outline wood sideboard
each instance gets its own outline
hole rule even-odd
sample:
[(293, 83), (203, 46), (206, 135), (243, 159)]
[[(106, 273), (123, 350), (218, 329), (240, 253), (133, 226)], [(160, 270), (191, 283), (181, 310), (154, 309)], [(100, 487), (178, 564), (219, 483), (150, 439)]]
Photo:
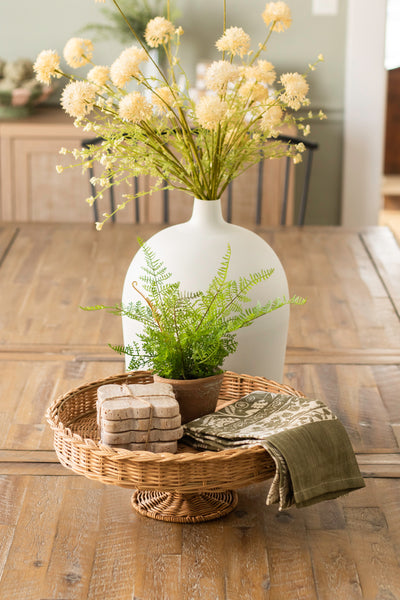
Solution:
[[(0, 220), (24, 222), (89, 222), (93, 220), (93, 211), (84, 200), (91, 195), (88, 174), (83, 174), (80, 168), (67, 168), (60, 174), (56, 172), (56, 165), (69, 166), (73, 160), (70, 155), (64, 156), (59, 154), (60, 148), (74, 149), (80, 146), (82, 138), (89, 136), (73, 126), (73, 121), (61, 109), (54, 107), (42, 107), (30, 117), (18, 120), (0, 121)], [(283, 191), (285, 159), (265, 161), (261, 225), (279, 225), (281, 199)], [(254, 224), (256, 211), (255, 202), (257, 179), (257, 167), (253, 167), (234, 182), (233, 193), (232, 221), (247, 226)], [(140, 223), (161, 223), (163, 218), (162, 194), (140, 198)], [(192, 203), (186, 194), (170, 191), (170, 223), (186, 221), (190, 216)], [(118, 214), (118, 222), (132, 222), (136, 220), (134, 207), (132, 203)], [(107, 197), (99, 208), (99, 214), (110, 211)], [(139, 183), (140, 189), (148, 189), (151, 181), (145, 176)], [(293, 177), (290, 190), (289, 215), (292, 211), (293, 195)], [(129, 190), (117, 188), (116, 201)]]
[(25, 119), (8, 121), (0, 121), (0, 171), (1, 175), (0, 194), (0, 218), (5, 221), (88, 221), (88, 209), (80, 198), (88, 195), (88, 184), (77, 169), (71, 169), (60, 175), (56, 171), (56, 164), (68, 164), (66, 158), (59, 154), (60, 147), (74, 148), (80, 144), (80, 133), (73, 125), (70, 119), (59, 109), (48, 108), (38, 110), (35, 114)]

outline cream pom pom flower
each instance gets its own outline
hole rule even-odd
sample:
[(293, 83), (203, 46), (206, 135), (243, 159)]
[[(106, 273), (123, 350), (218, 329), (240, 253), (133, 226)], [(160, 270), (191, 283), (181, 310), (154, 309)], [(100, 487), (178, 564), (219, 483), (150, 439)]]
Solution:
[(45, 50), (40, 52), (35, 61), (33, 68), (36, 74), (36, 79), (40, 82), (49, 85), (51, 81), (51, 77), (58, 78), (62, 77), (61, 73), (56, 72), (58, 71), (60, 64), (60, 58), (57, 52), (50, 50)]
[(280, 106), (276, 105), (267, 105), (267, 107), (260, 122), (260, 127), (262, 131), (268, 134), (274, 135), (277, 133), (277, 129), (282, 122), (284, 114)]
[(275, 2), (271, 2), (267, 3), (264, 12), (261, 14), (267, 26), (271, 23), (273, 23), (272, 30), (278, 32), (282, 32), (289, 28), (292, 22), (291, 13), (290, 9), (286, 3), (282, 1)]
[(214, 61), (208, 68), (206, 72), (205, 79), (206, 87), (210, 90), (220, 93), (225, 91), (229, 83), (233, 82), (240, 77), (240, 71), (238, 67), (226, 61), (221, 60), (219, 61)]
[(229, 27), (224, 33), (220, 39), (216, 43), (217, 49), (222, 52), (228, 52), (233, 56), (238, 55), (242, 57), (250, 51), (250, 37), (241, 27)]
[(174, 91), (168, 86), (163, 86), (155, 89), (152, 99), (156, 109), (159, 114), (163, 114), (177, 106), (178, 102), (178, 93), (174, 94)]
[(148, 119), (152, 116), (152, 106), (140, 92), (132, 92), (123, 97), (119, 105), (119, 116), (126, 121), (133, 123), (138, 123), (141, 121)]
[(113, 63), (110, 68), (110, 76), (113, 84), (117, 87), (122, 87), (134, 77), (137, 77), (140, 73), (139, 65), (148, 60), (148, 56), (145, 50), (136, 46), (131, 46), (123, 51), (117, 59)]
[(306, 101), (306, 96), (309, 90), (309, 86), (304, 77), (304, 76), (296, 72), (297, 73), (286, 73), (281, 76), (280, 80), (286, 90), (281, 95), (281, 100), (290, 107), (297, 111)]
[(215, 96), (203, 96), (196, 106), (196, 116), (200, 125), (206, 129), (211, 130), (216, 130), (221, 123), (226, 119), (228, 110), (228, 103)]
[(94, 67), (87, 73), (87, 78), (90, 82), (95, 84), (99, 86), (104, 86), (109, 78), (110, 72), (108, 67), (99, 65)]
[(92, 109), (96, 99), (96, 88), (90, 83), (83, 81), (72, 81), (65, 87), (61, 96), (61, 104), (66, 113), (77, 118), (83, 117), (89, 113)]
[(162, 44), (166, 44), (175, 33), (175, 29), (174, 25), (170, 21), (163, 17), (158, 16), (154, 18), (149, 21), (146, 27), (145, 34), (145, 39), (148, 45), (152, 48), (156, 48)]
[(269, 91), (267, 87), (261, 83), (256, 82), (249, 80), (251, 81), (246, 81), (241, 85), (239, 89), (239, 93), (242, 98), (246, 99), (251, 102), (262, 102), (266, 100), (269, 96)]
[(82, 66), (88, 63), (92, 59), (93, 53), (93, 45), (91, 41), (87, 39), (79, 38), (71, 38), (66, 44), (64, 48), (63, 54), (66, 61), (68, 65), (74, 68)]
[(274, 66), (271, 62), (264, 60), (258, 60), (256, 64), (244, 68), (244, 74), (247, 79), (254, 79), (255, 81), (262, 82), (268, 85), (272, 85), (276, 79), (276, 75)]

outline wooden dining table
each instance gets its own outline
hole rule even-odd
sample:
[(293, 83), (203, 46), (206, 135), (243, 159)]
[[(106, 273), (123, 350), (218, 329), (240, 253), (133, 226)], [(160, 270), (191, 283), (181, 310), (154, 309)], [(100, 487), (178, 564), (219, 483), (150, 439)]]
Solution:
[(92, 224), (2, 223), (0, 231), (0, 600), (396, 600), (400, 597), (400, 249), (392, 233), (387, 228), (287, 227), (255, 230), (275, 249), (286, 271), (291, 291), (308, 298), (306, 305), (292, 309), (283, 382), (329, 405), (346, 428), (367, 486), (344, 496), (305, 508), (282, 511), (265, 504), (270, 480), (239, 489), (238, 507), (225, 518), (198, 524), (169, 523), (146, 518), (131, 509), (131, 490), (91, 480), (61, 466), (54, 451), (52, 432), (45, 419), (46, 408), (59, 396), (85, 383), (125, 371), (123, 359), (107, 346), (122, 341), (121, 320), (105, 312), (86, 313), (79, 306), (119, 303), (126, 269), (138, 246), (137, 235), (147, 240), (157, 229), (152, 226), (109, 224), (98, 233)]

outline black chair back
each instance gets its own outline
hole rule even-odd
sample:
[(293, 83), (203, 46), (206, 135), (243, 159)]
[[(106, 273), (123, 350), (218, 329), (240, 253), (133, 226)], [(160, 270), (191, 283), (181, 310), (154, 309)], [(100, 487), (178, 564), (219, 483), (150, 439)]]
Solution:
[[(304, 225), (307, 207), (314, 151), (318, 149), (319, 145), (306, 139), (294, 136), (280, 135), (273, 139), (288, 145), (295, 145), (302, 142), (306, 149), (304, 154), (305, 158), (305, 171), (302, 184), (297, 217), (294, 223), (300, 226)], [(284, 182), (281, 202), (280, 219), (280, 225), (286, 225), (288, 216), (288, 206), (292, 161), (291, 157), (284, 157), (285, 163)], [(264, 172), (265, 159), (258, 162), (258, 170), (257, 174), (255, 224), (261, 225), (263, 212)], [(162, 224), (170, 224), (170, 208), (171, 192), (165, 188), (162, 193)], [(232, 222), (235, 180), (229, 183), (227, 191), (226, 214), (226, 221)], [(115, 220), (115, 198), (114, 189), (112, 185), (109, 189), (110, 199), (110, 211), (113, 223)], [(103, 141), (101, 137), (82, 140), (81, 146), (86, 149)], [(140, 206), (139, 199), (137, 196), (134, 200), (134, 222), (140, 222)], [(92, 166), (88, 169), (91, 192), (93, 197), (97, 194), (95, 186), (91, 181), (94, 175), (94, 170)], [(139, 193), (139, 178), (134, 176), (133, 181), (134, 195)], [(98, 207), (94, 201), (93, 208), (94, 222), (99, 221)]]

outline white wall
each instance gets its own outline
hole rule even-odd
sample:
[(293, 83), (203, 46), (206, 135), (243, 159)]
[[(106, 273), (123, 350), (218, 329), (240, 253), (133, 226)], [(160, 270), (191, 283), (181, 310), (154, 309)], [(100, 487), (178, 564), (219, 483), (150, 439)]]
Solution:
[[(51, 48), (61, 53), (65, 43), (71, 37), (79, 35), (79, 29), (84, 25), (90, 22), (97, 22), (103, 20), (99, 11), (101, 5), (92, 0), (0, 0), (0, 57), (7, 60), (12, 60), (20, 57), (34, 59), (41, 50)], [(119, 46), (108, 43), (98, 45), (96, 60), (98, 57), (100, 62), (109, 61), (111, 56), (118, 51)]]
[(348, 9), (345, 97), (342, 213), (342, 224), (350, 226), (376, 225), (381, 204), (381, 182), (383, 159), (386, 89), (386, 73), (384, 67), (386, 4), (385, 0), (349, 0)]

